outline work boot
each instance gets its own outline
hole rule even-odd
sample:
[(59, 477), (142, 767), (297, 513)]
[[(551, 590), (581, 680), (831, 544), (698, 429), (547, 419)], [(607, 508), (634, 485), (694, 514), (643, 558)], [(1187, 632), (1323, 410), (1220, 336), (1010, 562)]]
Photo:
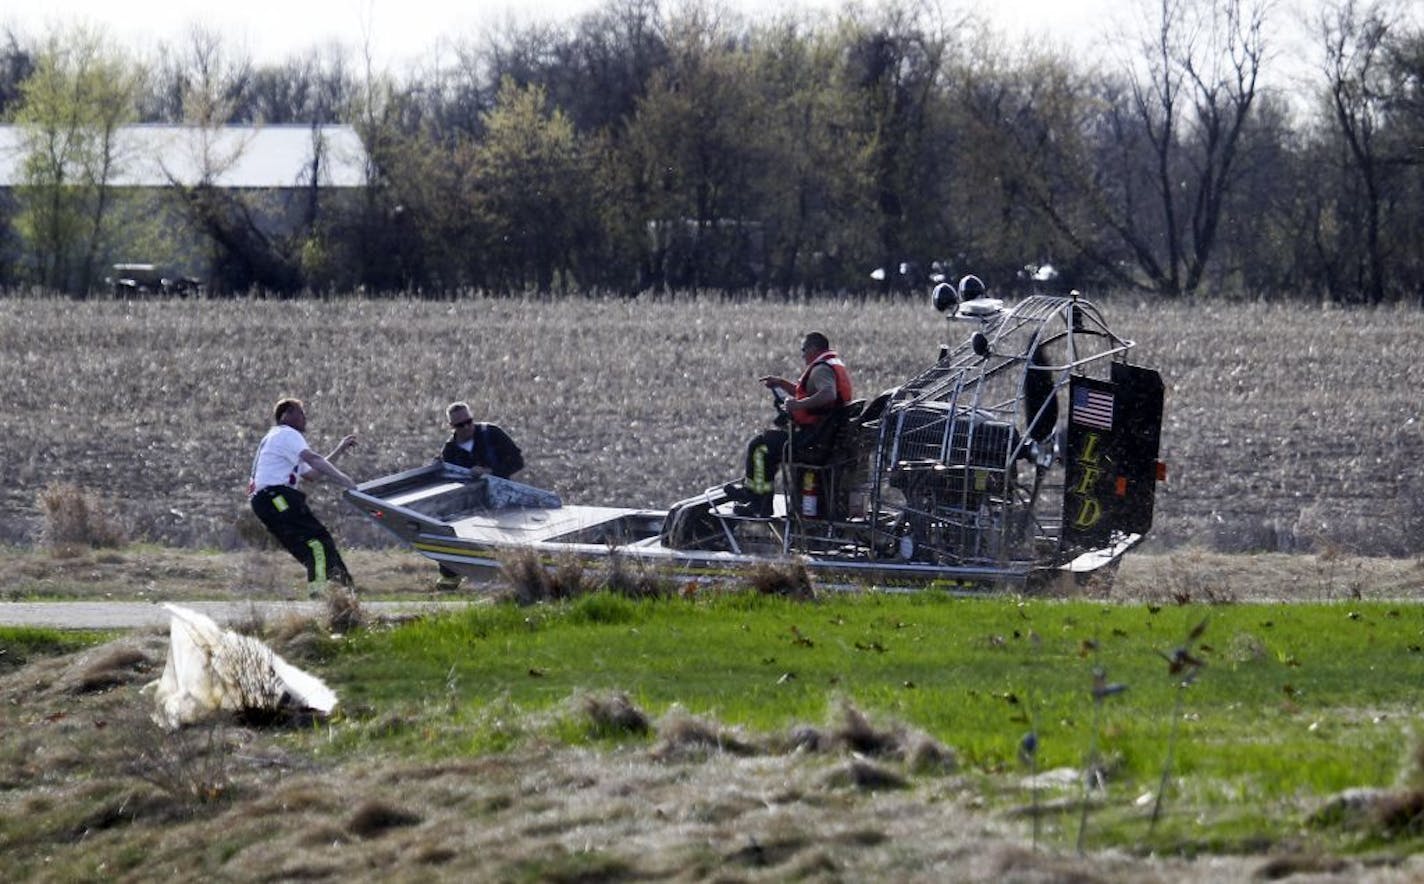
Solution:
[(736, 505), (733, 510), (735, 515), (745, 517), (768, 518), (773, 515), (773, 494), (751, 494), (747, 500)]

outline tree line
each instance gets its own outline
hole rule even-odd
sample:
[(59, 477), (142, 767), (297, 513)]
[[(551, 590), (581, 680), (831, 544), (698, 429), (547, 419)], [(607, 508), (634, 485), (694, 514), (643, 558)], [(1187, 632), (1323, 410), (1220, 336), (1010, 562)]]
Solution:
[(212, 31), (194, 28), (185, 40), (138, 56), (81, 27), (52, 32), (33, 44), (10, 32), (0, 48), (0, 114), (26, 132), (25, 181), (0, 207), (0, 286), (38, 285), (84, 294), (94, 290), (123, 196), (112, 184), (112, 136), (126, 123), (354, 125), (366, 149), (366, 185), (355, 200), (321, 200), (316, 180), (298, 231), (267, 237), (252, 224), (254, 195), (220, 190), (206, 180), (173, 188), (171, 212), (205, 237), (220, 291), (571, 291), (631, 294), (651, 289), (786, 293), (911, 289), (973, 271), (995, 286), (1128, 287), (1166, 296), (1320, 297), (1347, 303), (1424, 302), (1424, 29), (1392, 0), (1334, 0), (1315, 13), (1309, 80), (1287, 91), (1263, 85), (1276, 62), (1264, 0), (1150, 0), (1136, 36), (1107, 35), (1094, 57), (1010, 41), (971, 16), (905, 0), (835, 13), (748, 21), (706, 4), (666, 8), (657, 0), (608, 0), (595, 11), (565, 23), (513, 25), (432, 51), (429, 61), (396, 73), (375, 67), (369, 49), (317, 48), (276, 65), (258, 65)]

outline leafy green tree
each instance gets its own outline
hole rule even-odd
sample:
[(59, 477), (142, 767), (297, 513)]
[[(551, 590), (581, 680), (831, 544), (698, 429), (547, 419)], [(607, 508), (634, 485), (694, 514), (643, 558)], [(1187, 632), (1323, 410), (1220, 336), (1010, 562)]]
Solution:
[(820, 289), (840, 287), (856, 274), (855, 259), (869, 250), (854, 241), (862, 212), (857, 202), (863, 193), (856, 153), (844, 136), (844, 120), (836, 75), (842, 53), (832, 30), (813, 28), (802, 19), (786, 18), (752, 32), (748, 73), (767, 112), (759, 128), (763, 159), (752, 178), (760, 213), (766, 225), (766, 285), (788, 292), (804, 287)]
[(634, 168), (633, 194), (648, 230), (649, 281), (676, 288), (708, 286), (739, 290), (757, 285), (763, 272), (764, 224), (754, 183), (766, 158), (766, 106), (751, 77), (749, 54), (739, 49), (727, 25), (705, 9), (689, 8), (669, 24), (669, 63), (654, 74), (626, 131), (626, 153)]
[(575, 254), (580, 232), (589, 219), (590, 209), (586, 196), (587, 165), (572, 125), (561, 110), (548, 108), (546, 92), (541, 86), (520, 87), (506, 78), (494, 109), (484, 116), (485, 137), (473, 151), (474, 207), (486, 238), (488, 259), (501, 288), (533, 287), (542, 292), (550, 291), (557, 273), (567, 281), (576, 264)]
[(21, 99), (13, 117), (21, 129), (24, 154), (19, 227), (31, 251), (33, 279), (42, 286), (86, 296), (95, 282), (97, 262), (103, 251), (114, 194), (113, 182), (125, 160), (119, 130), (134, 117), (134, 102), (142, 80), (138, 69), (94, 31), (77, 28), (49, 34), (37, 56), (34, 71), (21, 85)]
[(879, 8), (874, 19), (843, 18), (837, 38), (842, 52), (836, 82), (840, 95), (833, 127), (856, 164), (856, 178), (871, 250), (857, 259), (886, 269), (884, 287), (891, 288), (898, 278), (894, 268), (907, 261), (921, 262), (946, 247), (941, 209), (946, 199), (946, 188), (952, 187), (956, 145), (936, 136), (946, 134), (936, 123), (954, 28), (931, 6), (896, 3)]

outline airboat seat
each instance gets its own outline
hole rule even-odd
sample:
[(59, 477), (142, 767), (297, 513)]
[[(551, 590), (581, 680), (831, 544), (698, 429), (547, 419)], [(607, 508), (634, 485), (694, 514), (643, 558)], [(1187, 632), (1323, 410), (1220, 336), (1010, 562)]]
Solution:
[(858, 421), (865, 409), (866, 400), (858, 399), (835, 409), (823, 423), (813, 429), (817, 436), (807, 445), (788, 443), (788, 455), (784, 460), (787, 471), (785, 478), (789, 508), (792, 512), (805, 514), (804, 501), (808, 474), (813, 477), (811, 482), (819, 501), (815, 518), (833, 520), (846, 512), (850, 484), (846, 478), (857, 462), (859, 450)]
[[(837, 408), (829, 414), (823, 422), (807, 430), (792, 427), (793, 436), (788, 443), (789, 449), (786, 461), (805, 466), (824, 466), (836, 464), (847, 456), (855, 453), (854, 444), (857, 434), (849, 431), (865, 408), (865, 400), (858, 399)], [(796, 432), (809, 434), (809, 438), (795, 439)]]

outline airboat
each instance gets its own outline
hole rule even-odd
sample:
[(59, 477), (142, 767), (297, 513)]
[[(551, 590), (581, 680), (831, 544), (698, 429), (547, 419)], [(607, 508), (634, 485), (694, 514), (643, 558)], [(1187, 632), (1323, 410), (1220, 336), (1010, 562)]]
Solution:
[(832, 585), (1031, 589), (1059, 577), (1109, 578), (1124, 554), (1142, 541), (1152, 524), (1157, 485), (1166, 475), (1159, 453), (1165, 388), (1158, 371), (1128, 361), (1135, 343), (1112, 332), (1099, 307), (1078, 295), (1033, 295), (1011, 305), (986, 296), (963, 301), (949, 285), (936, 286), (932, 299), (960, 340), (942, 346), (933, 364), (895, 388), (839, 407), (783, 465), (779, 492), (770, 516), (738, 514), (729, 486), (716, 485), (659, 510), (572, 504), (544, 490), (462, 472), (437, 463), (369, 481), (345, 492), (351, 502), (417, 552), (463, 575), (488, 578), (512, 554), (527, 550), (551, 568), (574, 559), (592, 564), (616, 556), (631, 566), (667, 569), (696, 578), (732, 578), (765, 563), (802, 562), (810, 574)]

